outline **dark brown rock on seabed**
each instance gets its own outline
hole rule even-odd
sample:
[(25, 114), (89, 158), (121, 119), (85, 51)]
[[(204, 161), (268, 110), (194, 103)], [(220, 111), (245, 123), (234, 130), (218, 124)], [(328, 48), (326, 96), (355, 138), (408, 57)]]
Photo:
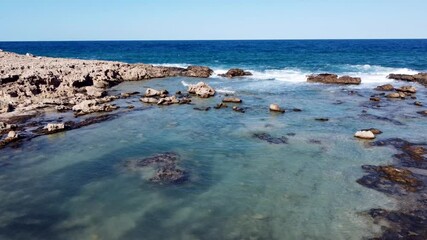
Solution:
[(372, 239), (427, 239), (427, 174), (416, 174), (427, 170), (427, 143), (413, 143), (397, 138), (378, 141), (369, 144), (372, 146), (391, 146), (400, 152), (394, 155), (395, 165), (379, 166), (365, 165), (361, 167), (368, 173), (357, 181), (361, 185), (387, 194), (391, 197), (398, 199), (399, 205), (399, 210), (370, 209), (367, 213), (374, 221), (384, 229), (382, 235)]

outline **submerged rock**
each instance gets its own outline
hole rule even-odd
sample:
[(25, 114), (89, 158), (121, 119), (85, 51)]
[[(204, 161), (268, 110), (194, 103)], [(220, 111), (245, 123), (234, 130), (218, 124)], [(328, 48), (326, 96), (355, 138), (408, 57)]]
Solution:
[(417, 101), (416, 102), (415, 100), (414, 105), (419, 106), (423, 106), (423, 104), (421, 102)]
[(232, 109), (234, 111), (242, 113), (245, 113), (245, 110), (242, 108), (235, 106), (233, 106)]
[(139, 160), (131, 160), (124, 163), (125, 168), (131, 171), (139, 171), (148, 167), (156, 169), (154, 175), (149, 178), (149, 181), (156, 183), (182, 183), (188, 180), (188, 176), (187, 172), (177, 167), (180, 157), (177, 153), (163, 153)]
[(419, 114), (424, 115), (422, 116), (427, 116), (427, 110), (422, 111), (416, 112)]
[(361, 78), (355, 77), (345, 76), (339, 77), (335, 74), (323, 73), (324, 74), (310, 75), (306, 78), (308, 82), (313, 82), (329, 84), (350, 84), (359, 85), (361, 82)]
[(223, 74), (218, 74), (218, 76), (230, 78), (237, 77), (247, 76), (251, 76), (252, 74), (251, 72), (245, 71), (241, 69), (237, 68), (234, 68), (229, 70), (228, 69), (227, 73)]
[(423, 188), (423, 183), (414, 176), (412, 172), (406, 169), (402, 169), (394, 166), (379, 166), (365, 165), (361, 167), (369, 174), (356, 181), (360, 184), (366, 187), (374, 189), (381, 192), (392, 194), (404, 195), (410, 192), (414, 192), (418, 191)]
[(220, 103), (215, 106), (214, 107), (215, 109), (228, 108), (228, 105), (224, 103)]
[(329, 118), (315, 118), (316, 121), (319, 121), (324, 122), (329, 121)]
[(375, 135), (381, 134), (384, 133), (380, 130), (375, 128), (371, 128), (367, 129), (363, 129), (360, 131), (369, 131), (373, 133)]
[(287, 144), (288, 142), (288, 138), (284, 136), (280, 137), (274, 137), (271, 135), (267, 133), (257, 133), (253, 134), (253, 137), (263, 141), (265, 141), (271, 144)]
[(270, 103), (269, 109), (270, 111), (275, 112), (285, 113), (285, 109), (284, 111), (278, 104), (273, 104), (275, 103), (271, 104)]
[(357, 131), (354, 135), (355, 137), (363, 139), (375, 139), (375, 134), (373, 132), (369, 131)]
[(204, 98), (208, 98), (214, 96), (216, 92), (215, 91), (214, 89), (207, 84), (203, 82), (198, 82), (200, 83), (189, 85), (188, 90), (189, 93), (198, 95), (199, 97)]
[(222, 102), (227, 103), (240, 103), (243, 101), (239, 98), (233, 97), (225, 97), (222, 101)]

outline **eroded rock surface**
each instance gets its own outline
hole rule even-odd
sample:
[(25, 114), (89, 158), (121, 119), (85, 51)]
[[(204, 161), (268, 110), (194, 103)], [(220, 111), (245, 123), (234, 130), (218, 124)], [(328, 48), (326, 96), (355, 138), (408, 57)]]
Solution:
[(306, 78), (308, 82), (313, 82), (329, 84), (342, 84), (346, 85), (350, 84), (359, 85), (361, 82), (361, 78), (356, 77), (344, 76), (339, 77), (335, 74), (323, 73), (324, 74), (310, 75)]
[[(213, 71), (207, 67), (195, 66), (191, 66), (187, 68), (166, 67), (143, 64), (129, 64), (117, 62), (81, 60), (43, 57), (34, 57), (30, 55), (23, 55), (7, 52), (0, 52), (0, 112), (7, 112), (23, 109), (28, 110), (31, 106), (35, 109), (46, 106), (73, 106), (87, 100), (104, 97), (106, 94), (105, 89), (118, 84), (124, 81), (135, 81), (156, 78), (160, 78), (180, 76), (206, 78), (210, 76)], [(55, 100), (50, 102), (45, 102), (46, 98)]]

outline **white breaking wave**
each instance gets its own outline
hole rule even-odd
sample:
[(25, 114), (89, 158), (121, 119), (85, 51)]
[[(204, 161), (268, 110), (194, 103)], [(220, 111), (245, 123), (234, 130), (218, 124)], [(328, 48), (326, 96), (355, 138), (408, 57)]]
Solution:
[(170, 67), (186, 68), (188, 68), (186, 67), (191, 66), (191, 64), (183, 63), (163, 63), (159, 64), (151, 64), (155, 66)]
[(390, 73), (401, 74), (416, 74), (419, 72), (417, 71), (406, 68), (395, 68), (385, 67), (373, 65), (345, 65), (344, 67), (345, 71), (339, 75), (349, 75), (355, 77), (359, 77), (362, 79), (362, 83), (366, 84), (375, 83), (380, 83), (391, 82), (394, 80), (386, 78)]
[[(378, 84), (391, 82), (394, 80), (386, 78), (390, 73), (403, 74), (415, 74), (419, 72), (417, 71), (406, 68), (395, 68), (385, 67), (373, 65), (343, 65), (338, 67), (339, 70), (335, 71), (311, 72), (294, 68), (290, 68), (278, 69), (270, 70), (258, 71), (247, 69), (249, 71), (254, 75), (244, 77), (249, 79), (264, 80), (274, 80), (293, 83), (301, 83), (306, 82), (308, 75), (315, 74), (323, 73), (327, 72), (336, 74), (340, 76), (348, 75), (354, 77), (360, 77), (362, 80), (362, 84)], [(226, 70), (221, 69), (219, 70), (215, 70), (215, 76), (220, 73), (225, 73)]]
[(216, 92), (227, 94), (235, 94), (235, 91), (234, 90), (224, 89), (216, 89)]
[(184, 81), (181, 81), (181, 84), (186, 87), (188, 87), (190, 84)]
[[(417, 74), (418, 71), (406, 68), (395, 68), (372, 65), (338, 65), (335, 70), (320, 72), (322, 71), (312, 72), (295, 68), (271, 69), (262, 71), (247, 69), (244, 70), (249, 71), (254, 75), (245, 77), (246, 79), (257, 80), (274, 80), (292, 83), (302, 83), (306, 82), (307, 76), (313, 74), (326, 73), (324, 72), (334, 73), (340, 76), (348, 75), (354, 77), (360, 77), (362, 80), (362, 84), (377, 84), (393, 82), (393, 80), (386, 77), (391, 73), (400, 74)], [(180, 63), (166, 63), (164, 64), (154, 64), (157, 66), (179, 67), (186, 68), (192, 64)], [(229, 70), (220, 68), (218, 69), (213, 69), (214, 71), (211, 77), (213, 78), (217, 78), (219, 74), (224, 74)], [(184, 87), (189, 85), (183, 81)]]

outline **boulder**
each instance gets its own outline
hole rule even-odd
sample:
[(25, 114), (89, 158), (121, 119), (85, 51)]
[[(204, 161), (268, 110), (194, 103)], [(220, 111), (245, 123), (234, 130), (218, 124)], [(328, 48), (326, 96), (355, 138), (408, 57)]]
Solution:
[(352, 84), (357, 85), (361, 83), (361, 78), (346, 76), (339, 77), (335, 74), (323, 73), (324, 74), (310, 75), (306, 78), (308, 82), (313, 82), (329, 84), (343, 84), (347, 85), (348, 84)]
[(223, 99), (222, 102), (227, 103), (227, 102), (232, 103), (240, 103), (243, 101), (239, 98), (233, 97), (227, 97)]
[(92, 96), (98, 98), (99, 98), (103, 97), (107, 95), (107, 92), (101, 88), (93, 87), (94, 86), (89, 86), (85, 88), (86, 90), (86, 92), (88, 96)]
[(384, 84), (386, 85), (381, 85), (376, 87), (374, 90), (381, 91), (392, 91), (394, 90), (394, 86), (390, 84)]
[(13, 131), (9, 131), (7, 137), (6, 136), (6, 141), (16, 140), (19, 139), (19, 134), (17, 132)]
[(177, 96), (170, 96), (172, 97), (167, 97), (161, 98), (158, 100), (157, 105), (165, 105), (178, 104), (179, 102), (179, 100), (175, 97)]
[(401, 98), (406, 96), (402, 93), (395, 92), (393, 93), (387, 94), (386, 97), (389, 98)]
[(140, 98), (140, 101), (144, 103), (147, 103), (154, 104), (158, 103), (159, 100), (153, 97), (142, 97), (144, 98)]
[(251, 72), (245, 71), (241, 69), (237, 68), (234, 68), (229, 70), (224, 74), (218, 74), (218, 76), (230, 78), (237, 77), (247, 76), (251, 76), (252, 74)]
[(204, 98), (208, 98), (214, 96), (216, 92), (215, 91), (214, 89), (207, 84), (203, 82), (198, 82), (200, 83), (189, 85), (188, 90), (189, 93), (198, 95), (199, 97)]
[(375, 139), (375, 134), (373, 132), (369, 131), (357, 131), (354, 135), (355, 137), (363, 139)]
[(271, 104), (270, 103), (269, 110), (273, 112), (278, 112), (283, 113), (286, 111), (284, 110), (277, 104), (273, 104), (275, 103)]
[(46, 128), (48, 132), (55, 132), (60, 131), (65, 129), (65, 127), (64, 123), (50, 123), (44, 128)]
[(168, 93), (168, 91), (166, 90), (157, 90), (150, 88), (148, 88), (145, 93), (144, 96), (147, 97), (156, 97), (154, 96), (165, 97)]
[(408, 93), (416, 93), (417, 91), (415, 87), (408, 85), (410, 86), (403, 86), (399, 88), (396, 88), (396, 91)]

